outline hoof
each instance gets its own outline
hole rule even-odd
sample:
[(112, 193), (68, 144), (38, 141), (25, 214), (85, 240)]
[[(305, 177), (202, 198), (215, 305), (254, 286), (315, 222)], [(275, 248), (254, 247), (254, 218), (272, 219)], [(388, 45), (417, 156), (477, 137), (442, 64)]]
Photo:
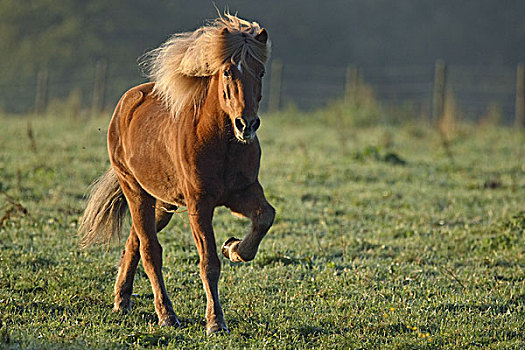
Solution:
[(159, 320), (159, 326), (162, 327), (179, 327), (180, 325), (180, 323), (176, 315), (172, 315), (168, 316), (163, 318), (164, 319)]
[(236, 245), (238, 245), (241, 240), (234, 237), (231, 237), (224, 243), (221, 249), (222, 254), (227, 258), (232, 261), (236, 262), (241, 261), (238, 257), (235, 253), (236, 257), (232, 256), (231, 252), (231, 248), (235, 246)]
[(113, 310), (113, 312), (125, 314), (127, 314), (131, 312), (131, 302), (126, 302), (128, 303), (122, 302), (120, 303), (115, 303)]
[(208, 326), (207, 327), (207, 335), (216, 335), (225, 334), (225, 335), (229, 334), (229, 330), (227, 329), (226, 325), (218, 323), (215, 323), (215, 324)]

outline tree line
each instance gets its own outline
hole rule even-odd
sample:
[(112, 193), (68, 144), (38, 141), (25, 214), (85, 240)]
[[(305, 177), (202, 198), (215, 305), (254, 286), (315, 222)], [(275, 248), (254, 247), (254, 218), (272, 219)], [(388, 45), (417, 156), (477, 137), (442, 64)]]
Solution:
[[(440, 57), (451, 63), (501, 65), (514, 66), (525, 59), (525, 23), (522, 19), (525, 14), (525, 2), (517, 0), (500, 1), (494, 0), (461, 1), (449, 0), (436, 1), (428, 0), (331, 0), (287, 0), (250, 1), (232, 0), (215, 2), (216, 7), (222, 10), (226, 8), (244, 18), (258, 21), (269, 30), (273, 46), (273, 57), (277, 57), (288, 64), (315, 64), (331, 66), (342, 66), (353, 63), (363, 67), (374, 65), (430, 64)], [(96, 61), (104, 60), (124, 76), (135, 76), (137, 80), (143, 79), (135, 61), (140, 55), (157, 46), (175, 32), (193, 30), (216, 16), (217, 12), (212, 2), (201, 0), (196, 1), (166, 0), (145, 1), (131, 0), (18, 0), (0, 0), (0, 87), (2, 91), (0, 107), (9, 111), (15, 103), (21, 87), (34, 85), (39, 71), (46, 69), (56, 82), (75, 80), (80, 84), (92, 78)]]

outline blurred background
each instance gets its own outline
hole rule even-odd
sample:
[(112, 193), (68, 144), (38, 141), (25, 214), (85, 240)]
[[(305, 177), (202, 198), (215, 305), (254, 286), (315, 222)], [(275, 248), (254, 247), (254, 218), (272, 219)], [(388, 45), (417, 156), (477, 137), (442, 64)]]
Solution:
[(215, 6), (221, 10), (227, 9), (245, 19), (255, 20), (268, 29), (273, 45), (273, 53), (264, 87), (263, 112), (293, 107), (305, 112), (323, 108), (333, 103), (366, 96), (386, 110), (403, 109), (420, 118), (430, 118), (450, 107), (463, 119), (477, 121), (488, 118), (499, 123), (511, 123), (521, 111), (516, 111), (523, 72), (520, 62), (525, 60), (525, 0), (436, 1), (426, 0), (324, 0), (212, 1), (62, 0), (0, 0), (0, 109), (5, 113), (50, 113), (66, 105), (71, 114), (76, 115), (89, 110), (110, 110), (127, 88), (147, 80), (137, 66), (137, 58), (159, 45), (173, 33), (194, 30), (217, 16)]

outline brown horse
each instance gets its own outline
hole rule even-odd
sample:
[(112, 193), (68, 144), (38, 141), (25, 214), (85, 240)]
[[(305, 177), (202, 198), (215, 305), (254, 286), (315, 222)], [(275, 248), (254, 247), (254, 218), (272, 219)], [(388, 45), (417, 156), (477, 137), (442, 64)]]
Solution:
[(114, 311), (129, 311), (134, 276), (140, 256), (153, 289), (155, 307), (160, 325), (179, 325), (178, 320), (166, 290), (162, 274), (162, 250), (157, 235), (168, 223), (177, 206), (186, 206), (194, 239), (200, 258), (200, 272), (207, 298), (206, 316), (208, 334), (227, 329), (218, 295), (220, 264), (212, 224), (214, 207), (226, 206), (235, 214), (251, 219), (251, 228), (243, 240), (229, 238), (222, 247), (223, 256), (235, 262), (247, 262), (255, 257), (259, 244), (273, 223), (275, 210), (267, 201), (258, 179), (261, 151), (256, 132), (260, 124), (258, 109), (261, 96), (261, 81), (270, 52), (268, 33), (255, 22), (251, 23), (228, 14), (193, 32), (175, 35), (159, 48), (152, 51), (146, 60), (152, 82), (137, 86), (127, 91), (119, 101), (109, 126), (108, 145), (111, 169), (92, 185), (89, 201), (79, 227), (85, 246), (95, 242), (108, 242), (116, 234), (120, 234), (122, 220), (127, 207), (132, 217), (132, 227), (123, 252), (114, 291)]

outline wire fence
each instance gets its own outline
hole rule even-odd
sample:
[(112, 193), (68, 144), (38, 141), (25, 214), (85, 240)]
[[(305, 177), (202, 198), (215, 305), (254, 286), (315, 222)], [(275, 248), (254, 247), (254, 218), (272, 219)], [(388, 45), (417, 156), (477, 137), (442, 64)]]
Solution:
[[(343, 99), (351, 84), (355, 84), (356, 79), (372, 88), (379, 103), (386, 107), (404, 107), (409, 106), (423, 115), (431, 116), (435, 86), (435, 65), (379, 66), (327, 66), (283, 63), (274, 59), (265, 80), (263, 90), (264, 98), (261, 107), (263, 111), (274, 110), (293, 105), (302, 110), (311, 110), (321, 108), (336, 100)], [(72, 71), (67, 74), (55, 75), (51, 72), (40, 74), (33, 81), (0, 86), (4, 92), (0, 98), (0, 106), (5, 112), (16, 113), (40, 112), (54, 103), (68, 102), (75, 105), (79, 109), (108, 109), (113, 107), (121, 94), (129, 88), (146, 80), (136, 68), (108, 64), (101, 70), (100, 62), (90, 68), (80, 71)], [(472, 66), (451, 64), (447, 66), (446, 81), (447, 96), (453, 96), (456, 107), (461, 113), (462, 119), (475, 120), (483, 117), (489, 109), (496, 110), (501, 116), (501, 122), (508, 124), (518, 117), (517, 104), (521, 99), (517, 95), (520, 85), (516, 67), (496, 66)]]
[[(448, 65), (445, 88), (448, 96), (452, 97), (463, 118), (473, 121), (482, 118), (490, 109), (499, 111), (503, 123), (512, 123), (516, 115), (516, 90), (517, 84), (516, 67)], [(415, 110), (430, 117), (432, 113), (435, 73), (435, 67), (431, 65), (412, 65), (408, 66), (370, 66), (357, 68), (360, 81), (372, 88), (378, 101), (385, 107), (411, 106)], [(352, 66), (326, 67), (288, 64), (283, 66), (281, 74), (281, 93), (279, 105), (284, 106), (292, 104), (304, 110), (319, 108), (333, 101), (344, 97), (352, 78), (348, 74)]]

